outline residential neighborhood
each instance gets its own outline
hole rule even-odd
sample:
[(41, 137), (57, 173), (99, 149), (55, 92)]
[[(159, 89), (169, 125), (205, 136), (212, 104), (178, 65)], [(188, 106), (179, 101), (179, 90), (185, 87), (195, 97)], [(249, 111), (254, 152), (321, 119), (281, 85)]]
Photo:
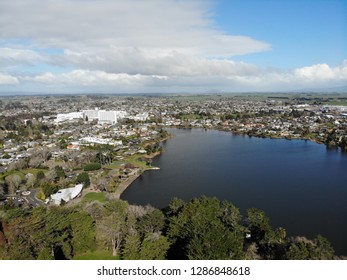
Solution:
[[(107, 96), (82, 96), (42, 96), (1, 98), (0, 103), (1, 110), (0, 119), (0, 194), (7, 204), (18, 193), (31, 189), (39, 202), (43, 202), (60, 189), (70, 188), (84, 181), (76, 180), (79, 175), (86, 173), (90, 182), (84, 185), (93, 189), (114, 193), (125, 182), (132, 176), (137, 176), (152, 166), (150, 158), (163, 151), (160, 142), (166, 140), (168, 136), (166, 129), (171, 127), (188, 128), (213, 129), (259, 137), (311, 140), (324, 145), (331, 149), (347, 150), (347, 112), (346, 99), (342, 97), (309, 96), (301, 97), (297, 95), (277, 96), (273, 95), (233, 96), (155, 96), (151, 97)], [(87, 165), (98, 164), (89, 170)], [(330, 105), (334, 103), (343, 105)]]
[[(161, 172), (152, 162), (154, 157), (166, 152), (164, 142), (175, 136), (173, 128), (224, 131), (231, 134), (239, 134), (251, 137), (294, 139), (312, 141), (341, 153), (346, 153), (347, 127), (346, 98), (342, 96), (255, 94), (226, 96), (218, 95), (157, 96), (94, 96), (90, 95), (70, 96), (20, 96), (0, 99), (0, 213), (5, 218), (0, 223), (0, 255), (6, 259), (77, 259), (81, 258), (150, 259), (177, 258), (169, 249), (171, 245), (178, 253), (181, 247), (175, 236), (184, 236), (186, 229), (184, 223), (190, 219), (200, 227), (200, 211), (210, 213), (221, 207), (216, 213), (215, 223), (219, 223), (219, 211), (231, 213), (232, 225), (237, 225), (237, 241), (233, 246), (235, 258), (258, 259), (278, 258), (283, 259), (296, 259), (300, 258), (319, 259), (346, 258), (333, 255), (333, 250), (328, 241), (319, 235), (314, 239), (286, 237), (286, 231), (281, 226), (275, 230), (265, 221), (266, 236), (260, 236), (258, 230), (247, 221), (268, 219), (260, 209), (248, 209), (246, 218), (242, 218), (235, 206), (204, 196), (185, 202), (174, 197), (166, 209), (157, 209), (151, 206), (133, 205), (121, 199), (121, 195), (138, 177), (141, 182), (148, 172)], [(31, 243), (24, 239), (24, 243), (12, 244), (12, 236), (21, 241), (28, 234), (34, 236), (36, 244), (33, 250), (29, 248)], [(223, 224), (216, 234), (229, 231), (229, 218), (223, 219)], [(280, 256), (275, 249), (267, 250), (264, 244), (282, 247)], [(213, 258), (230, 258), (218, 249)], [(184, 257), (189, 253), (182, 251)]]

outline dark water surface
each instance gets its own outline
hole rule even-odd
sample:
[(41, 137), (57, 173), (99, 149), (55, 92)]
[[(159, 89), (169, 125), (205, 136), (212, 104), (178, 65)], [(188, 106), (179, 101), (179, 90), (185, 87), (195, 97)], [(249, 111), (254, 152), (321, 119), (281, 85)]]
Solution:
[(161, 208), (166, 206), (173, 197), (178, 197), (187, 201), (200, 195), (215, 196), (222, 200), (229, 200), (244, 213), (246, 209), (253, 207), (263, 209), (267, 214), (273, 227), (283, 226), (290, 236), (301, 235), (313, 238), (317, 234), (321, 234), (329, 239), (333, 245), (337, 254), (347, 255), (347, 155), (337, 151), (327, 150), (325, 146), (308, 141), (298, 140), (269, 139), (251, 138), (218, 131), (188, 130), (180, 130), (174, 129), (169, 131), (176, 136), (164, 143), (164, 153), (154, 159), (152, 165), (160, 167), (161, 170), (144, 172), (122, 195), (122, 199), (127, 200), (132, 204), (149, 204)]

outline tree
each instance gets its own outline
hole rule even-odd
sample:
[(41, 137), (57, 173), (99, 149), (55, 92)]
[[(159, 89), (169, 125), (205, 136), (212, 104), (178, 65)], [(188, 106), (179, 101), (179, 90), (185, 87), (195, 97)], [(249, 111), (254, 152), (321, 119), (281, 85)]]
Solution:
[(91, 216), (87, 213), (83, 211), (84, 212), (74, 212), (69, 216), (72, 228), (72, 245), (74, 254), (78, 254), (93, 250), (95, 247), (95, 222)]
[(123, 241), (126, 234), (127, 229), (126, 225), (127, 211), (128, 203), (124, 201), (120, 200), (114, 200), (106, 203), (104, 207), (104, 212), (103, 219), (97, 224), (99, 236), (103, 241), (105, 245), (111, 247), (113, 256), (118, 256)]
[(269, 223), (269, 219), (266, 215), (264, 211), (254, 208), (252, 208), (247, 210), (247, 218), (249, 225), (248, 227), (251, 232), (252, 240), (256, 241), (258, 243), (262, 241), (267, 241), (271, 239), (273, 235), (273, 232), (271, 227)]
[(92, 220), (98, 221), (102, 220), (104, 212), (104, 207), (102, 203), (98, 201), (95, 200), (88, 203), (84, 206), (84, 210), (94, 219)]
[(5, 125), (5, 129), (11, 131), (17, 130), (16, 129), (16, 125), (13, 120), (8, 120)]
[(101, 169), (101, 164), (99, 163), (92, 163), (88, 164), (83, 167), (84, 171), (92, 171)]
[(182, 209), (184, 207), (185, 203), (183, 200), (176, 197), (175, 197), (173, 198), (172, 198), (166, 210), (166, 214), (169, 216), (177, 215)]
[(0, 198), (1, 200), (4, 196), (5, 192), (5, 182), (4, 181), (0, 181)]
[(318, 259), (319, 260), (329, 260), (333, 259), (334, 255), (334, 250), (329, 241), (324, 237), (320, 235), (316, 235), (318, 236), (314, 239), (315, 247), (314, 258)]
[(260, 259), (260, 256), (258, 254), (258, 246), (254, 242), (252, 243), (247, 247), (245, 255), (245, 259), (248, 260), (255, 260)]
[(138, 228), (139, 232), (144, 234), (149, 233), (159, 232), (163, 229), (165, 222), (165, 217), (163, 213), (163, 212), (158, 209), (156, 209), (152, 211), (143, 216), (138, 223)]
[(44, 230), (41, 231), (41, 238), (44, 238), (44, 245), (52, 250), (56, 259), (64, 259), (72, 257), (72, 227), (69, 215), (73, 209), (62, 207), (50, 207), (47, 211), (45, 217), (45, 225)]
[(276, 239), (276, 235), (269, 223), (269, 219), (266, 215), (264, 211), (252, 208), (247, 210), (248, 229), (251, 235), (250, 241), (256, 243), (258, 247), (258, 251), (262, 258), (267, 259), (277, 259), (278, 257), (276, 254), (278, 250), (275, 248), (278, 248), (278, 242)]
[(43, 208), (38, 208), (32, 211), (32, 215), (23, 209), (15, 208), (16, 209), (6, 211), (5, 223), (6, 221), (7, 226), (4, 230), (4, 232), (7, 237), (11, 242), (7, 244), (7, 250), (9, 259), (36, 259), (39, 251), (42, 249), (41, 247), (44, 241), (45, 240), (37, 237), (41, 234), (44, 227), (45, 221), (44, 215), (45, 209)]
[(80, 173), (77, 177), (76, 181), (78, 182), (76, 183), (82, 183), (84, 187), (89, 187), (90, 185), (90, 178), (87, 172), (84, 172)]
[(15, 193), (15, 192), (18, 188), (22, 180), (18, 174), (13, 174), (6, 177), (5, 180), (7, 182), (8, 186), (9, 193)]
[(225, 222), (225, 204), (221, 203), (217, 198), (208, 198), (203, 196), (199, 199), (195, 199), (184, 205), (178, 213), (169, 218), (169, 222), (168, 235), (174, 244), (171, 249), (177, 251), (175, 252), (180, 258), (199, 259), (241, 259), (244, 257), (243, 248), (243, 235), (236, 231), (228, 229), (229, 224)]
[(122, 258), (126, 260), (139, 260), (141, 259), (140, 250), (141, 243), (140, 236), (136, 231), (135, 233), (129, 234), (125, 237), (125, 243), (122, 250)]
[(54, 254), (52, 252), (51, 248), (44, 247), (39, 253), (37, 259), (38, 260), (54, 260)]
[(292, 238), (289, 243), (286, 249), (285, 254), (286, 259), (303, 260), (329, 260), (333, 259), (334, 255), (334, 251), (331, 245), (328, 240), (320, 235), (318, 235), (314, 240), (310, 240), (304, 237), (300, 237)]
[(95, 183), (95, 186), (98, 190), (103, 191), (108, 191), (107, 186), (108, 188), (108, 180), (104, 177), (100, 177), (102, 178), (98, 178)]
[(37, 172), (36, 177), (37, 182), (39, 182), (43, 180), (43, 178), (44, 180), (46, 176), (45, 176), (44, 172), (40, 170), (40, 171)]
[(145, 260), (161, 260), (165, 259), (166, 253), (170, 246), (170, 242), (168, 241), (166, 237), (157, 232), (153, 233), (147, 233), (144, 238), (141, 245), (140, 250), (140, 259)]
[(56, 180), (57, 176), (56, 172), (55, 170), (51, 170), (47, 172), (45, 176), (46, 176), (47, 181), (51, 182)]
[(283, 243), (286, 237), (286, 231), (283, 227), (279, 227), (276, 231), (276, 236), (278, 237), (279, 241), (279, 243)]
[(67, 177), (66, 176), (64, 169), (63, 170), (62, 166), (55, 166), (55, 169), (57, 176), (58, 179), (63, 178)]
[[(208, 222), (204, 221), (202, 226), (197, 226), (194, 231), (194, 234), (192, 234), (188, 243), (187, 249), (188, 258), (192, 260), (217, 259), (238, 259), (243, 258), (242, 243), (237, 237), (236, 234), (226, 229), (219, 220), (215, 219), (215, 220)], [(200, 221), (193, 221), (196, 223), (200, 223), (202, 219), (197, 219)]]
[(44, 194), (46, 198), (57, 192), (59, 189), (59, 188), (56, 184), (49, 182), (45, 182), (41, 184), (41, 187), (42, 191)]
[(26, 176), (27, 181), (26, 182), (27, 186), (31, 188), (33, 188), (36, 180), (35, 176), (31, 173), (28, 173)]
[(227, 201), (222, 201), (220, 205), (221, 212), (221, 220), (225, 226), (226, 226), (231, 230), (238, 233), (238, 234), (242, 234), (244, 231), (244, 227), (240, 225), (241, 223), (241, 215), (239, 209), (236, 207), (231, 203)]
[(308, 260), (310, 255), (308, 250), (304, 242), (301, 242), (297, 243), (291, 243), (285, 254), (287, 260)]

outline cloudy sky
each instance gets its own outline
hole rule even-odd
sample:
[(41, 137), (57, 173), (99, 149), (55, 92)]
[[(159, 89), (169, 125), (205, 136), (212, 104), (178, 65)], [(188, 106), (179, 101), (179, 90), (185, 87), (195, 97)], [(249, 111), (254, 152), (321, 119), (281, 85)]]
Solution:
[(151, 0), (0, 0), (0, 93), (19, 92), (63, 93), (188, 93), (295, 90), (309, 88), (329, 88), (347, 85), (347, 1), (341, 0)]

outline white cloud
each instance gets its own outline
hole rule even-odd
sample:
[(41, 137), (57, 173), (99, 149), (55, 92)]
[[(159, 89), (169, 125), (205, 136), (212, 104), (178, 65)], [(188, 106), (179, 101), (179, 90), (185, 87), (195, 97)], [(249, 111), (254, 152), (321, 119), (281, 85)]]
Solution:
[(32, 65), (41, 61), (45, 60), (41, 55), (34, 51), (30, 50), (23, 49), (5, 48), (0, 48), (0, 66), (3, 68), (9, 66), (20, 65), (27, 64)]
[(255, 72), (256, 67), (252, 65), (241, 62), (237, 63), (230, 60), (212, 59), (203, 58), (192, 56), (176, 51), (166, 51), (162, 50), (156, 51), (149, 49), (129, 48), (117, 49), (96, 54), (90, 53), (80, 53), (67, 50), (64, 55), (55, 58), (57, 64), (64, 65), (73, 65), (79, 68), (95, 70), (100, 70), (112, 73), (123, 73), (149, 75), (182, 76), (190, 76), (205, 75), (209, 76), (218, 75), (233, 75), (237, 73), (243, 75), (245, 74), (250, 75)]
[[(165, 92), (186, 91), (191, 92), (204, 91), (212, 88), (227, 91), (248, 91), (281, 90), (290, 90), (310, 87), (314, 88), (321, 87), (329, 87), (345, 85), (347, 82), (347, 65), (345, 62), (338, 67), (320, 66), (314, 65), (288, 71), (284, 71), (277, 69), (266, 69), (243, 63), (238, 63), (230, 61), (208, 60), (205, 59), (201, 60), (197, 60), (195, 65), (178, 74), (178, 69), (176, 75), (167, 75), (145, 74), (136, 73), (132, 74), (126, 73), (113, 73), (97, 70), (86, 70), (80, 69), (60, 74), (46, 73), (41, 75), (21, 77), (21, 81), (55, 87), (66, 87), (88, 89), (97, 89), (101, 92), (156, 92), (160, 91)], [(187, 67), (189, 67), (191, 61), (188, 61)]]
[(16, 1), (0, 1), (0, 23), (1, 29), (0, 38), (5, 40), (11, 38), (22, 38), (29, 39), (35, 45), (81, 51), (93, 51), (104, 50), (111, 46), (122, 48), (142, 48), (172, 50), (183, 50), (187, 53), (205, 56), (230, 56), (270, 50), (271, 46), (267, 43), (255, 40), (245, 36), (233, 36), (225, 34), (215, 26), (209, 13), (210, 1), (186, 0), (149, 0), (145, 1), (131, 0), (100, 0), (96, 1), (90, 0), (81, 1), (77, 0), (59, 0), (59, 4), (52, 0), (43, 1), (33, 0), (18, 0)]
[(297, 77), (303, 80), (309, 81), (313, 81), (317, 80), (321, 81), (334, 80), (346, 80), (347, 76), (347, 61), (344, 61), (343, 64), (337, 67), (331, 68), (329, 65), (325, 64), (317, 64), (310, 66), (297, 69), (296, 68), (295, 74)]
[(0, 85), (14, 85), (19, 83), (18, 79), (15, 77), (7, 74), (1, 73), (0, 74)]
[(336, 67), (331, 67), (326, 64), (313, 65), (305, 67), (285, 71), (278, 69), (271, 69), (257, 68), (257, 72), (254, 76), (244, 75), (237, 75), (229, 77), (230, 83), (237, 87), (251, 91), (273, 91), (298, 90), (308, 88), (316, 89), (321, 88), (327, 88), (339, 86), (345, 86), (347, 83), (347, 63), (343, 62), (342, 64)]
[(164, 76), (154, 76), (156, 75), (147, 76), (138, 74), (134, 75), (130, 75), (126, 73), (108, 73), (101, 71), (93, 71), (78, 69), (70, 72), (59, 74), (54, 74), (49, 72), (44, 74), (31, 77), (22, 77), (23, 80), (31, 82), (35, 82), (55, 86), (60, 85), (83, 86), (102, 86), (106, 87), (111, 86), (134, 86), (138, 85), (142, 86), (150, 82), (157, 80), (164, 80), (168, 78)]
[[(211, 1), (193, 0), (72, 0), (18, 0), (14, 1), (0, 1), (0, 44), (0, 85), (18, 85), (19, 89), (25, 90), (45, 88), (82, 89), (90, 88), (100, 92), (145, 92), (156, 91), (173, 92), (177, 90), (186, 91), (196, 91), (214, 88), (226, 91), (271, 90), (296, 89), (306, 87), (345, 85), (347, 81), (347, 60), (335, 68), (323, 63), (291, 70), (269, 69), (247, 63), (232, 61), (233, 56), (267, 51), (271, 50), (271, 44), (245, 36), (233, 36), (224, 32), (216, 26), (210, 14)], [(11, 44), (14, 40), (16, 45)]]
[[(20, 38), (16, 41), (19, 46), (22, 39), (25, 43), (21, 48), (8, 45), (0, 55), (1, 67), (24, 65), (46, 64), (45, 73), (18, 78), (22, 81), (47, 85), (59, 82), (65, 85), (96, 85), (105, 86), (113, 84), (119, 84), (137, 87), (139, 85), (167, 84), (171, 81), (179, 78), (205, 76), (228, 76), (237, 74), (244, 75), (252, 75), (255, 71), (255, 66), (243, 63), (236, 63), (230, 60), (231, 56), (271, 50), (270, 44), (244, 36), (234, 36), (226, 34), (216, 27), (210, 14), (211, 1), (185, 0), (149, 0), (145, 1), (131, 0), (84, 0), (60, 0), (58, 5), (56, 1), (18, 0), (16, 1), (0, 1), (0, 41), (5, 42)], [(62, 74), (55, 74), (53, 70), (48, 73), (50, 67), (60, 67)], [(50, 54), (52, 49), (63, 50), (63, 54)], [(28, 72), (16, 67), (17, 72)], [(39, 65), (34, 73), (40, 72)]]

